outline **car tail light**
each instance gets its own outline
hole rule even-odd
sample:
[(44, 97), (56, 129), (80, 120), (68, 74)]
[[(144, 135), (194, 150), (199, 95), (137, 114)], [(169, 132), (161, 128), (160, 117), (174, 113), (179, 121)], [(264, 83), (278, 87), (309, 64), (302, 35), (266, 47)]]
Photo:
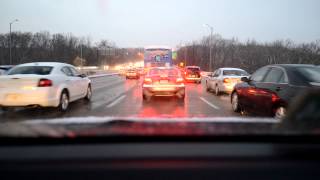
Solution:
[(144, 83), (149, 84), (153, 83), (152, 82), (152, 79), (147, 77), (144, 79)]
[(53, 83), (52, 82), (51, 80), (47, 79), (40, 79), (38, 85), (38, 87), (51, 87)]
[(278, 101), (279, 99), (280, 101), (280, 98), (277, 94), (273, 93), (272, 94), (271, 98), (273, 103)]
[(183, 83), (184, 81), (184, 79), (180, 77), (176, 79), (176, 82), (179, 83)]
[(226, 78), (222, 81), (225, 83), (231, 83), (231, 79), (227, 78)]

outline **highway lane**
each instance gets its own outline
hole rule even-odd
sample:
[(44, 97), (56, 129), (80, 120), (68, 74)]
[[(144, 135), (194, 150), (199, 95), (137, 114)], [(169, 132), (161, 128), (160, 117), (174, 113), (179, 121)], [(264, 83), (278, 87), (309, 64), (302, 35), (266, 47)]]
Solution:
[(102, 117), (106, 116), (117, 117), (230, 117), (239, 116), (239, 114), (235, 113), (231, 110), (230, 99), (228, 95), (224, 95), (217, 97), (205, 90), (204, 84), (196, 84), (188, 83), (186, 89), (186, 98), (184, 104), (175, 98), (169, 97), (155, 97), (149, 102), (143, 102), (142, 97), (141, 80), (127, 80), (123, 77), (117, 76), (111, 76), (109, 77), (92, 78), (93, 97), (91, 102), (87, 103), (84, 101), (78, 101), (71, 103), (69, 111), (65, 113), (58, 112), (55, 108), (17, 108), (5, 113), (0, 111), (0, 116), (1, 122), (15, 122), (24, 120), (39, 119), (43, 119), (71, 117), (82, 117), (95, 116)]

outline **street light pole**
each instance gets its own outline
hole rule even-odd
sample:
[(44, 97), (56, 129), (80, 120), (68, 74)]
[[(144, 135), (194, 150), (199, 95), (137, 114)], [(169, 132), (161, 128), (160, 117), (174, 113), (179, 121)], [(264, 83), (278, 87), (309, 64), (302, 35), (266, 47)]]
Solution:
[(9, 41), (9, 50), (10, 52), (9, 53), (10, 65), (12, 65), (12, 49), (11, 51), (12, 45), (11, 46), (12, 40), (11, 35), (12, 25), (13, 23), (18, 21), (18, 19), (13, 20), (15, 21), (10, 22), (10, 26)]
[(204, 25), (210, 29), (210, 54), (209, 67), (210, 73), (212, 70), (212, 47), (213, 33), (213, 27), (208, 24), (206, 24)]

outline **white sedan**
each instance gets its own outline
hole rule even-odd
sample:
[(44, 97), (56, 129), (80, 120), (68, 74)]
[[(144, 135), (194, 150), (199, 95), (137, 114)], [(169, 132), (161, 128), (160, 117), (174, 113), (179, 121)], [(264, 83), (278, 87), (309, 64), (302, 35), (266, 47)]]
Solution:
[(9, 71), (8, 75), (0, 76), (0, 107), (5, 110), (9, 107), (24, 107), (29, 106), (52, 107), (56, 107), (61, 111), (67, 111), (70, 102), (80, 99), (84, 99), (90, 102), (92, 95), (91, 82), (89, 78), (79, 73), (74, 66), (68, 64), (51, 62), (40, 62), (38, 63), (29, 63), (16, 66)]
[(221, 68), (219, 69), (218, 69), (214, 72), (208, 75), (206, 79), (206, 87), (207, 91), (215, 90), (214, 91), (216, 96), (220, 95), (220, 93), (231, 93), (235, 85), (240, 82), (242, 77), (248, 77), (249, 75), (246, 71), (238, 68)]

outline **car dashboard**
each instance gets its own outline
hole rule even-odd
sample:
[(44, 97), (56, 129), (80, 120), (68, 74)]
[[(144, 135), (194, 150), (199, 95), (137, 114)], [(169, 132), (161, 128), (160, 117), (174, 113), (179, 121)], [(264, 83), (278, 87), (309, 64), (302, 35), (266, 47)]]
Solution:
[(235, 137), (229, 136), (221, 137), (138, 137), (81, 138), (55, 139), (2, 139), (2, 145), (0, 149), (0, 179), (19, 179), (23, 178), (44, 179), (148, 179), (267, 179), (296, 179), (315, 178), (320, 175), (319, 166), (319, 152), (320, 148), (318, 137), (296, 136), (285, 137), (281, 136), (243, 136)]

